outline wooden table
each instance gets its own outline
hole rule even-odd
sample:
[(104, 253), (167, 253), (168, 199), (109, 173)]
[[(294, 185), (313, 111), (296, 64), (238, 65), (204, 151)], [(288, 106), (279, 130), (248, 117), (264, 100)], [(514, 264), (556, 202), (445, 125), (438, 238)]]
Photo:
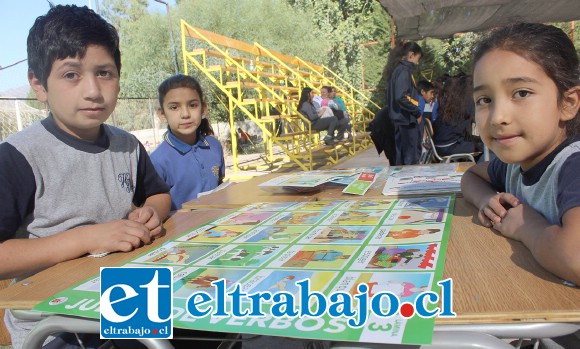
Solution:
[(251, 203), (260, 202), (316, 201), (316, 193), (273, 193), (259, 188), (258, 185), (283, 174), (272, 173), (266, 175), (255, 177), (247, 181), (239, 183), (234, 183), (223, 189), (213, 193), (187, 202), (182, 205), (183, 209), (231, 208), (237, 208)]
[[(580, 322), (580, 290), (562, 285), (562, 281), (544, 269), (535, 261), (527, 248), (518, 242), (506, 239), (489, 229), (474, 223), (475, 208), (461, 198), (457, 197), (445, 265), (444, 278), (453, 278), (454, 311), (458, 314), (456, 318), (440, 318), (436, 320), (435, 344), (427, 348), (451, 348), (456, 341), (483, 341), (489, 339), (487, 334), (503, 337), (523, 337), (554, 336), (575, 332)], [(62, 263), (37, 274), (0, 292), (0, 308), (28, 309), (58, 292), (92, 276), (97, 275), (101, 266), (116, 266), (136, 257), (146, 249), (156, 248), (175, 235), (183, 233), (227, 213), (230, 209), (199, 210), (177, 213), (164, 224), (168, 234), (150, 245), (129, 253), (117, 253), (98, 259), (85, 257)], [(250, 202), (265, 201), (293, 201), (337, 199), (331, 190), (311, 195), (273, 195), (257, 189), (256, 184), (269, 178), (239, 184), (235, 192), (225, 190), (203, 198), (202, 202), (210, 208), (233, 202), (232, 207), (240, 206), (247, 196), (255, 199)], [(502, 348), (502, 341), (490, 343), (488, 347)], [(460, 337), (467, 334), (481, 336), (485, 334), (482, 338)], [(351, 348), (340, 343), (339, 348)], [(360, 347), (359, 343), (350, 347)]]
[[(307, 193), (297, 193), (285, 192), (273, 193), (259, 187), (260, 184), (279, 176), (292, 174), (291, 173), (273, 173), (261, 176), (255, 177), (245, 182), (239, 183), (235, 183), (219, 191), (187, 202), (182, 205), (182, 208), (189, 210), (196, 209), (219, 208), (238, 208), (256, 202), (284, 202), (295, 201), (300, 202), (309, 201), (332, 200), (363, 200), (366, 198), (386, 198), (382, 193), (386, 181), (386, 177), (382, 176), (375, 181), (364, 196), (354, 195), (342, 193), (344, 186), (336, 185), (324, 185), (322, 191)], [(364, 157), (356, 159), (350, 159), (326, 169), (334, 169), (355, 168), (369, 166), (378, 166), (382, 165), (372, 161), (367, 151), (364, 152)], [(468, 162), (458, 163), (458, 171), (465, 171), (474, 164)], [(302, 172), (296, 172), (297, 175)]]

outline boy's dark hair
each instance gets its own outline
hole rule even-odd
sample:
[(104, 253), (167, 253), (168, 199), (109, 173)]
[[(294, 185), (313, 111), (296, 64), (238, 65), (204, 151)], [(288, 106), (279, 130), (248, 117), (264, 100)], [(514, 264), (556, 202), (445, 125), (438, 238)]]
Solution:
[(113, 57), (119, 74), (121, 69), (121, 58), (118, 33), (115, 28), (92, 10), (85, 6), (81, 7), (73, 5), (58, 5), (50, 8), (46, 15), (38, 17), (29, 32), (27, 43), (28, 61), (29, 69), (47, 90), (47, 80), (52, 68), (52, 64), (57, 60), (69, 57), (78, 57), (83, 58), (89, 45), (97, 45), (103, 47)]
[[(186, 75), (181, 74), (177, 74), (168, 78), (162, 82), (158, 88), (158, 96), (160, 107), (163, 110), (164, 99), (167, 93), (171, 90), (179, 88), (188, 88), (193, 90), (197, 92), (202, 103), (204, 103), (203, 91), (200, 83), (194, 77)], [(198, 129), (201, 134), (206, 135), (214, 135), (213, 129), (207, 118), (203, 118)]]
[[(512, 52), (539, 65), (554, 82), (558, 90), (559, 98), (559, 104), (562, 100), (563, 94), (572, 87), (580, 85), (580, 76), (578, 55), (570, 38), (560, 29), (554, 26), (535, 23), (517, 23), (493, 30), (483, 37), (475, 49), (473, 64), (474, 68), (479, 60), (487, 53), (493, 50), (498, 49)], [(567, 122), (566, 126), (568, 135), (577, 134), (580, 129), (580, 118), (578, 112), (575, 118)]]
[(417, 91), (421, 92), (422, 91), (428, 92), (429, 91), (434, 90), (434, 85), (430, 82), (426, 80), (422, 80), (418, 82), (416, 86)]

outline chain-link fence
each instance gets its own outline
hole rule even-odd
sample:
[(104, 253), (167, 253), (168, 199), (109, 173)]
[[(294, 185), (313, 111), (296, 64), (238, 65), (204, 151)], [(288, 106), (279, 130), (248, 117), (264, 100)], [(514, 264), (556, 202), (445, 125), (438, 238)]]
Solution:
[[(157, 107), (158, 103), (156, 99), (145, 99), (123, 98), (118, 100), (115, 111), (107, 121), (107, 123), (118, 127), (135, 134), (142, 143), (151, 150), (162, 141), (162, 137), (167, 125), (158, 118), (157, 111)], [(29, 126), (35, 122), (46, 117), (48, 110), (45, 108), (40, 108), (33, 106), (39, 104), (36, 100), (21, 98), (0, 98), (0, 141), (4, 141), (9, 136)]]
[(25, 99), (0, 99), (0, 141), (4, 141), (9, 136), (27, 127), (36, 121), (40, 120), (46, 116), (46, 110), (34, 108), (28, 104), (29, 100)]
[[(165, 130), (166, 126), (159, 119), (156, 111), (158, 103), (156, 99), (144, 99), (124, 98), (118, 100), (115, 111), (107, 121), (108, 123), (130, 132), (134, 132), (155, 129)], [(47, 109), (34, 107), (39, 104), (36, 100), (15, 98), (0, 98), (0, 140), (4, 140), (10, 135), (27, 127), (36, 121), (43, 119), (47, 114)], [(151, 141), (155, 141), (158, 136), (151, 130)]]

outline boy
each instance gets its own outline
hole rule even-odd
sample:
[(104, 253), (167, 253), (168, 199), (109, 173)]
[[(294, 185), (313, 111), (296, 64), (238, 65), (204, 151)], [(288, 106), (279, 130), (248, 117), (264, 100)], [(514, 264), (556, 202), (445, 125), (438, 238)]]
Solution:
[(426, 80), (422, 80), (417, 83), (416, 89), (420, 92), (419, 103), (419, 107), (421, 111), (422, 116), (428, 119), (432, 122), (436, 121), (437, 115), (438, 102), (435, 98), (435, 90), (434, 85), (430, 82)]
[[(0, 145), (0, 258), (0, 277), (21, 279), (58, 263), (85, 255), (119, 251), (129, 251), (149, 243), (161, 233), (163, 220), (169, 212), (170, 200), (167, 187), (155, 171), (144, 148), (134, 136), (104, 123), (115, 108), (119, 90), (119, 78), (121, 65), (118, 34), (114, 28), (89, 8), (72, 6), (56, 6), (35, 21), (28, 38), (29, 82), (39, 101), (46, 103), (50, 112), (47, 118), (12, 136)], [(15, 349), (20, 349), (26, 336), (36, 323), (16, 319), (8, 312), (4, 318)], [(78, 345), (70, 334), (50, 338), (45, 349)]]

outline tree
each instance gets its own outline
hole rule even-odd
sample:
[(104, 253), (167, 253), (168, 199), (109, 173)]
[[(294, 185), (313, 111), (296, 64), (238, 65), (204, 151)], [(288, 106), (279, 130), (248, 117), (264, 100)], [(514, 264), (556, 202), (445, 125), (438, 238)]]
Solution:
[(479, 34), (469, 32), (455, 35), (453, 38), (444, 40), (439, 50), (436, 52), (442, 63), (442, 69), (451, 75), (455, 75), (461, 72), (467, 73), (471, 73), (472, 57), (472, 53), (478, 38), (479, 38)]
[(147, 10), (148, 0), (102, 0), (100, 5), (99, 12), (101, 15), (118, 29), (122, 28), (124, 24), (133, 22), (147, 14)]
[[(287, 0), (291, 7), (316, 14), (314, 18), (314, 24), (318, 27), (322, 34), (318, 41), (325, 42), (329, 49), (326, 54), (325, 65), (356, 87), (361, 87), (363, 58), (365, 52), (375, 53), (376, 51), (367, 51), (363, 45), (369, 42), (378, 42), (380, 46), (384, 47), (390, 35), (383, 35), (388, 31), (389, 23), (386, 13), (377, 1), (370, 0)], [(368, 72), (372, 79), (378, 82), (377, 78), (380, 74), (374, 65), (369, 65), (370, 69), (365, 69), (365, 77)], [(378, 53), (383, 54), (379, 49)]]
[(157, 14), (148, 14), (130, 23), (126, 23), (121, 30), (123, 40), (121, 41), (122, 63), (121, 88), (121, 96), (128, 97), (157, 97), (157, 88), (162, 81), (175, 73), (173, 64), (172, 51), (167, 28), (167, 22), (163, 15)]
[[(322, 65), (326, 46), (320, 42), (319, 38), (322, 33), (312, 24), (313, 14), (309, 12), (297, 11), (289, 6), (284, 0), (239, 0), (235, 1), (225, 0), (181, 0), (177, 9), (177, 18), (181, 18), (191, 25), (242, 41), (249, 43), (257, 42), (264, 46), (291, 56), (298, 56)], [(174, 24), (175, 32), (179, 32), (179, 28)]]

